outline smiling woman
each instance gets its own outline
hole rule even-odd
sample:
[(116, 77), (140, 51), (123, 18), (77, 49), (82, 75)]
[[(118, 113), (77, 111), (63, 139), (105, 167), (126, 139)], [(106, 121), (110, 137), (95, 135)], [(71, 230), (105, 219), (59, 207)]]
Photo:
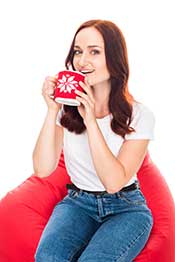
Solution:
[[(75, 70), (82, 72), (88, 72), (87, 77), (87, 81), (90, 86), (94, 86), (91, 90), (96, 99), (95, 107), (96, 117), (101, 118), (109, 114), (110, 112), (113, 113), (112, 127), (114, 131), (124, 136), (125, 132), (129, 132), (133, 129), (125, 124), (128, 117), (129, 122), (131, 122), (131, 107), (130, 103), (133, 99), (128, 90), (129, 67), (128, 63), (127, 50), (125, 40), (119, 28), (115, 25), (115, 29), (113, 32), (113, 24), (109, 21), (107, 21), (109, 29), (111, 26), (111, 31), (109, 32), (108, 28), (104, 27), (93, 20), (87, 22), (80, 26), (76, 33), (72, 43), (65, 63), (67, 68), (72, 68)], [(85, 126), (81, 120), (77, 125), (75, 115), (79, 120), (79, 113), (77, 112), (77, 108), (63, 107), (67, 113), (62, 117), (61, 124), (69, 129), (74, 130), (78, 133), (85, 130)], [(71, 114), (74, 114), (74, 122), (69, 121), (69, 113), (71, 118), (72, 118)], [(120, 64), (115, 62), (120, 60)], [(113, 87), (110, 88), (111, 83)], [(118, 89), (114, 88), (118, 86)]]
[[(141, 191), (136, 173), (141, 165), (147, 152), (149, 142), (154, 136), (154, 116), (150, 109), (135, 100), (128, 90), (129, 68), (127, 50), (124, 37), (118, 26), (111, 21), (103, 20), (91, 20), (84, 23), (77, 29), (65, 62), (66, 69), (85, 74), (85, 81), (79, 81), (82, 90), (75, 90), (76, 96), (79, 106), (62, 105), (53, 100), (53, 96), (58, 80), (56, 76), (47, 77), (43, 83), (42, 93), (48, 108), (47, 114), (36, 143), (33, 153), (33, 164), (35, 175), (42, 177), (46, 177), (54, 170), (58, 163), (63, 148), (66, 168), (71, 179), (71, 184), (67, 184), (68, 194), (61, 202), (56, 205), (39, 242), (35, 257), (36, 262), (57, 260), (61, 262), (70, 260), (82, 262), (95, 261), (108, 262), (121, 258), (127, 262), (133, 261), (145, 245), (149, 237), (153, 223), (151, 212)], [(132, 243), (128, 251), (128, 243)]]
[[(149, 144), (149, 150), (154, 161), (167, 181), (175, 199), (174, 172), (175, 168), (174, 153), (175, 144), (171, 134), (175, 133), (175, 123), (172, 118), (174, 99), (173, 92), (175, 84), (174, 72), (175, 50), (175, 34), (173, 34), (175, 21), (173, 0), (155, 1), (132, 1), (128, 0), (120, 1), (89, 1), (85, 4), (81, 1), (69, 1), (69, 7), (67, 1), (43, 1), (41, 6), (41, 1), (22, 1), (0, 1), (1, 41), (0, 55), (1, 73), (1, 100), (0, 104), (1, 134), (0, 138), (1, 172), (0, 197), (18, 185), (32, 174), (32, 166), (31, 151), (46, 110), (44, 101), (40, 95), (40, 88), (42, 80), (47, 75), (53, 75), (64, 68), (64, 59), (75, 28), (84, 20), (99, 16), (105, 19), (111, 19), (121, 26), (123, 32), (126, 37), (129, 56), (130, 73), (129, 82), (130, 91), (137, 101), (141, 101), (153, 110), (156, 117), (155, 140)], [(0, 261), (31, 262), (29, 252), (34, 252), (40, 236), (42, 225), (35, 222), (35, 218), (46, 220), (51, 212), (42, 213), (44, 205), (51, 211), (53, 207), (46, 196), (47, 191), (56, 189), (55, 181), (50, 185), (44, 187), (43, 179), (32, 177), (27, 182), (8, 194), (6, 201), (2, 201), (1, 209), (0, 236)], [(144, 251), (146, 257), (144, 262), (153, 261), (174, 262), (173, 249), (174, 238), (170, 237), (174, 228), (172, 216), (168, 216), (174, 210), (170, 205), (166, 194), (162, 197), (164, 186), (156, 181), (152, 171), (148, 174), (138, 177), (140, 183), (144, 177), (144, 186), (147, 187), (148, 205), (154, 205), (153, 214), (154, 225)], [(116, 143), (107, 128), (103, 130), (102, 126), (107, 126), (108, 118), (112, 121), (113, 113), (108, 113), (108, 106), (102, 113), (99, 109), (96, 115), (96, 120), (106, 141), (111, 138), (110, 146)], [(82, 158), (77, 158), (78, 166), (71, 162), (76, 176), (80, 170), (90, 174), (88, 165), (82, 165)], [(72, 147), (68, 148), (67, 153), (71, 155), (79, 152), (79, 147), (85, 143), (83, 136), (81, 142), (77, 134), (76, 143), (72, 152)], [(54, 192), (50, 198), (56, 206), (55, 195), (59, 200), (59, 194)], [(81, 150), (85, 164), (89, 151)], [(110, 49), (113, 39), (103, 47)], [(35, 195), (32, 190), (34, 186), (31, 181), (36, 181)], [(50, 151), (45, 153), (45, 162), (47, 162)], [(66, 109), (62, 108), (59, 115), (59, 120)], [(13, 203), (13, 207), (7, 204), (7, 198)], [(88, 176), (86, 180), (88, 182), (92, 181), (92, 176)], [(60, 181), (60, 172), (54, 177)], [(84, 137), (86, 138), (88, 130), (84, 129)], [(103, 168), (107, 160), (100, 162)], [(12, 255), (12, 252), (16, 253), (16, 261)], [(4, 249), (7, 260), (2, 256)], [(100, 181), (96, 186), (96, 191), (101, 184)], [(119, 118), (118, 128), (123, 118)], [(147, 163), (144, 169), (148, 172)], [(86, 183), (79, 185), (85, 188)], [(107, 49), (105, 55), (108, 64), (107, 53)], [(69, 122), (74, 118), (74, 112)], [(93, 190), (92, 184), (88, 189)], [(52, 176), (44, 178), (50, 180)], [(157, 256), (152, 254), (156, 250)], [(24, 189), (26, 198), (22, 193)], [(86, 173), (80, 173), (85, 177)], [(59, 182), (57, 188), (61, 188)], [(40, 184), (41, 190), (37, 189)], [(80, 8), (78, 13), (76, 7)], [(165, 233), (166, 229), (169, 233)]]

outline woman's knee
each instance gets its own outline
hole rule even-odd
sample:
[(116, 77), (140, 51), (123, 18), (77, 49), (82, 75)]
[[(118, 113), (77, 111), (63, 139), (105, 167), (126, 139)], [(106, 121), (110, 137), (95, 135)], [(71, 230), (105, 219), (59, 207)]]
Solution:
[(52, 234), (46, 234), (48, 235), (43, 235), (38, 245), (35, 255), (35, 262), (58, 262), (58, 261), (62, 262), (65, 260), (61, 260), (58, 256), (58, 254), (61, 254), (61, 252), (59, 252), (59, 247), (56, 241), (54, 241), (55, 239), (55, 237), (51, 238)]
[(36, 252), (35, 255), (35, 262), (67, 262), (71, 261), (66, 258), (62, 256), (61, 255), (57, 250), (56, 254), (51, 248), (51, 250), (47, 249), (44, 249), (39, 247)]

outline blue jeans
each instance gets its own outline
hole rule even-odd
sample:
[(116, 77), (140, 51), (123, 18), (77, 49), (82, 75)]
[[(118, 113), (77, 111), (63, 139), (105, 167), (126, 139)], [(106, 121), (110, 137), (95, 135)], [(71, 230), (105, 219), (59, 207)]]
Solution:
[(81, 189), (80, 192), (69, 189), (68, 194), (63, 200), (56, 205), (50, 218), (44, 230), (35, 255), (36, 262), (132, 262), (143, 248), (149, 237), (153, 222), (151, 213), (146, 204), (144, 197), (139, 188), (128, 192), (118, 192), (114, 194), (106, 194), (96, 196), (90, 193), (83, 192)]

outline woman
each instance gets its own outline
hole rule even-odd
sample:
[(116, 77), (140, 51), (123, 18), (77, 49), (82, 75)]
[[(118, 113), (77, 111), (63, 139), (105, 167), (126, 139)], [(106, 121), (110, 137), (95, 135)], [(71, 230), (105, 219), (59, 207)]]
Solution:
[(33, 153), (34, 172), (41, 177), (49, 175), (57, 166), (62, 148), (64, 150), (65, 164), (73, 184), (68, 185), (68, 194), (61, 202), (57, 204), (41, 237), (35, 257), (37, 262), (55, 261), (64, 262), (72, 261), (87, 262), (93, 262), (132, 261), (143, 248), (149, 236), (152, 226), (152, 215), (140, 190), (136, 175), (147, 151), (149, 142), (153, 137), (154, 117), (151, 111), (144, 105), (135, 101), (128, 90), (128, 84), (129, 70), (127, 52), (125, 41), (121, 31), (113, 22), (101, 20), (91, 20), (82, 24), (76, 32), (66, 60), (66, 68), (75, 70), (86, 74), (85, 83), (79, 82), (85, 92), (76, 91), (77, 99), (81, 104), (77, 107), (62, 105), (55, 102), (52, 98), (57, 79), (53, 77), (47, 77), (44, 82), (42, 92), (48, 108), (47, 114)]

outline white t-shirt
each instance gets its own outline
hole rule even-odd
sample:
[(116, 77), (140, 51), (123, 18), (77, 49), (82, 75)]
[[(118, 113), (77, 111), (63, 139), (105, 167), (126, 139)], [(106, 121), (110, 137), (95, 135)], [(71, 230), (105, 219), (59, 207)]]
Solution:
[[(67, 130), (68, 129), (64, 128), (64, 140), (63, 149), (65, 161), (66, 168), (73, 184), (75, 184), (78, 188), (91, 191), (105, 191), (105, 188), (96, 173), (90, 151), (88, 140), (87, 131), (86, 131), (81, 134), (76, 134)], [(125, 140), (138, 139), (147, 139), (151, 140), (154, 138), (153, 131), (154, 131), (155, 119), (153, 114), (144, 104), (134, 102), (133, 107), (132, 123), (129, 125), (136, 130), (135, 131), (125, 136)], [(105, 117), (100, 119), (96, 119), (99, 127), (109, 148), (113, 154), (113, 155), (117, 157), (119, 151), (124, 141), (122, 137), (118, 135), (111, 130), (110, 123), (112, 115), (110, 114)], [(132, 184), (137, 178), (136, 173), (125, 186)], [(61, 112), (59, 112), (57, 122), (58, 125), (60, 125), (59, 119), (60, 121)]]

